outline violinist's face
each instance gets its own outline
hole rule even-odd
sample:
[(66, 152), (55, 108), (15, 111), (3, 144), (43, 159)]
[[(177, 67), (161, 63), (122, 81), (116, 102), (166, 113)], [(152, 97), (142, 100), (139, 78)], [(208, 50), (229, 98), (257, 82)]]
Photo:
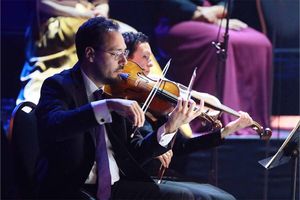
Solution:
[(153, 65), (153, 63), (150, 57), (152, 54), (152, 52), (149, 43), (145, 42), (141, 43), (138, 43), (136, 47), (136, 51), (135, 51), (130, 59), (135, 62), (142, 68), (145, 75), (148, 75), (150, 73), (150, 69)]
[(120, 79), (118, 75), (122, 72), (123, 66), (127, 63), (127, 59), (125, 53), (126, 45), (122, 36), (121, 33), (114, 31), (107, 33), (104, 39), (105, 43), (101, 48), (95, 51), (95, 55), (93, 65), (93, 70), (92, 74), (93, 78), (96, 83), (101, 85), (106, 84), (110, 84)]

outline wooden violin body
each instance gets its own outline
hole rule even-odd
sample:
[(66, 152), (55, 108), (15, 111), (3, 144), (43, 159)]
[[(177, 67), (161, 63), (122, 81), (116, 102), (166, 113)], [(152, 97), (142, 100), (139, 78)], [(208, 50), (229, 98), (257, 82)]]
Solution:
[[(135, 100), (140, 103), (143, 104), (147, 98), (149, 93), (156, 83), (156, 82), (143, 74), (142, 71), (136, 63), (129, 61), (128, 62), (124, 69), (124, 74), (121, 78), (120, 82), (116, 84), (110, 85), (106, 85), (104, 91), (111, 96)], [(180, 94), (179, 87), (178, 89), (177, 85), (170, 81), (164, 80), (160, 85), (158, 89), (156, 97), (152, 100), (149, 106), (149, 111), (151, 111), (153, 115), (158, 116), (166, 115), (170, 113), (173, 109), (177, 102), (177, 98)]]

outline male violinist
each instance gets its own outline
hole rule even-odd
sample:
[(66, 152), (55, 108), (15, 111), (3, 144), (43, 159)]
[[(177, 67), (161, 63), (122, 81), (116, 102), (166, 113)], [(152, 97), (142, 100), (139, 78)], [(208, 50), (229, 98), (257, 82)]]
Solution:
[[(240, 112), (241, 116), (240, 118), (226, 125), (221, 131), (217, 131), (206, 135), (188, 139), (181, 137), (177, 137), (173, 148), (167, 152), (157, 157), (165, 168), (168, 168), (172, 158), (174, 152), (175, 155), (191, 153), (197, 150), (201, 150), (211, 148), (221, 144), (223, 139), (230, 134), (252, 123), (252, 118), (246, 113)], [(154, 66), (154, 62), (151, 58), (152, 54), (151, 48), (148, 41), (148, 37), (144, 34), (140, 32), (135, 33), (133, 32), (127, 32), (122, 34), (124, 38), (127, 48), (129, 51), (128, 60), (132, 61), (138, 64), (142, 70), (145, 75), (151, 76), (152, 67)], [(208, 184), (200, 184), (192, 182), (180, 182), (165, 180), (159, 185), (167, 185), (179, 187), (186, 188), (192, 192), (195, 199), (215, 199), (220, 200), (235, 199), (232, 195), (228, 193), (221, 189)], [(146, 119), (144, 127), (139, 131), (146, 135), (148, 131), (151, 131), (151, 126), (147, 119)], [(153, 173), (153, 169), (146, 168), (150, 174)]]

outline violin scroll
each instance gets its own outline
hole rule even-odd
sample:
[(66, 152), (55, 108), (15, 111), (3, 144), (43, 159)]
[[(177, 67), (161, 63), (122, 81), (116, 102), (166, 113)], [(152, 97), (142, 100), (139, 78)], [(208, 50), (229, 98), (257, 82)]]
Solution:
[(256, 122), (254, 121), (252, 125), (252, 129), (255, 130), (262, 140), (269, 140), (272, 135), (272, 130), (269, 128), (265, 128), (265, 129)]

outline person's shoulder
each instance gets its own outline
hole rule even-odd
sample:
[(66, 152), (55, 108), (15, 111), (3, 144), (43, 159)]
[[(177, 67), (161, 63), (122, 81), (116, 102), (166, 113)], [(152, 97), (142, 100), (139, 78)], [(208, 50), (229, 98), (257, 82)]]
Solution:
[(45, 87), (50, 88), (48, 87), (52, 88), (63, 87), (61, 88), (70, 87), (70, 85), (73, 85), (74, 81), (73, 81), (74, 79), (72, 73), (73, 75), (73, 69), (68, 69), (54, 75), (50, 77), (49, 77), (44, 81), (42, 89), (43, 88)]
[(52, 76), (47, 79), (58, 81), (61, 82), (62, 80), (62, 82), (66, 80), (71, 78), (74, 70), (72, 67), (71, 69), (63, 70), (62, 72), (55, 74)]

